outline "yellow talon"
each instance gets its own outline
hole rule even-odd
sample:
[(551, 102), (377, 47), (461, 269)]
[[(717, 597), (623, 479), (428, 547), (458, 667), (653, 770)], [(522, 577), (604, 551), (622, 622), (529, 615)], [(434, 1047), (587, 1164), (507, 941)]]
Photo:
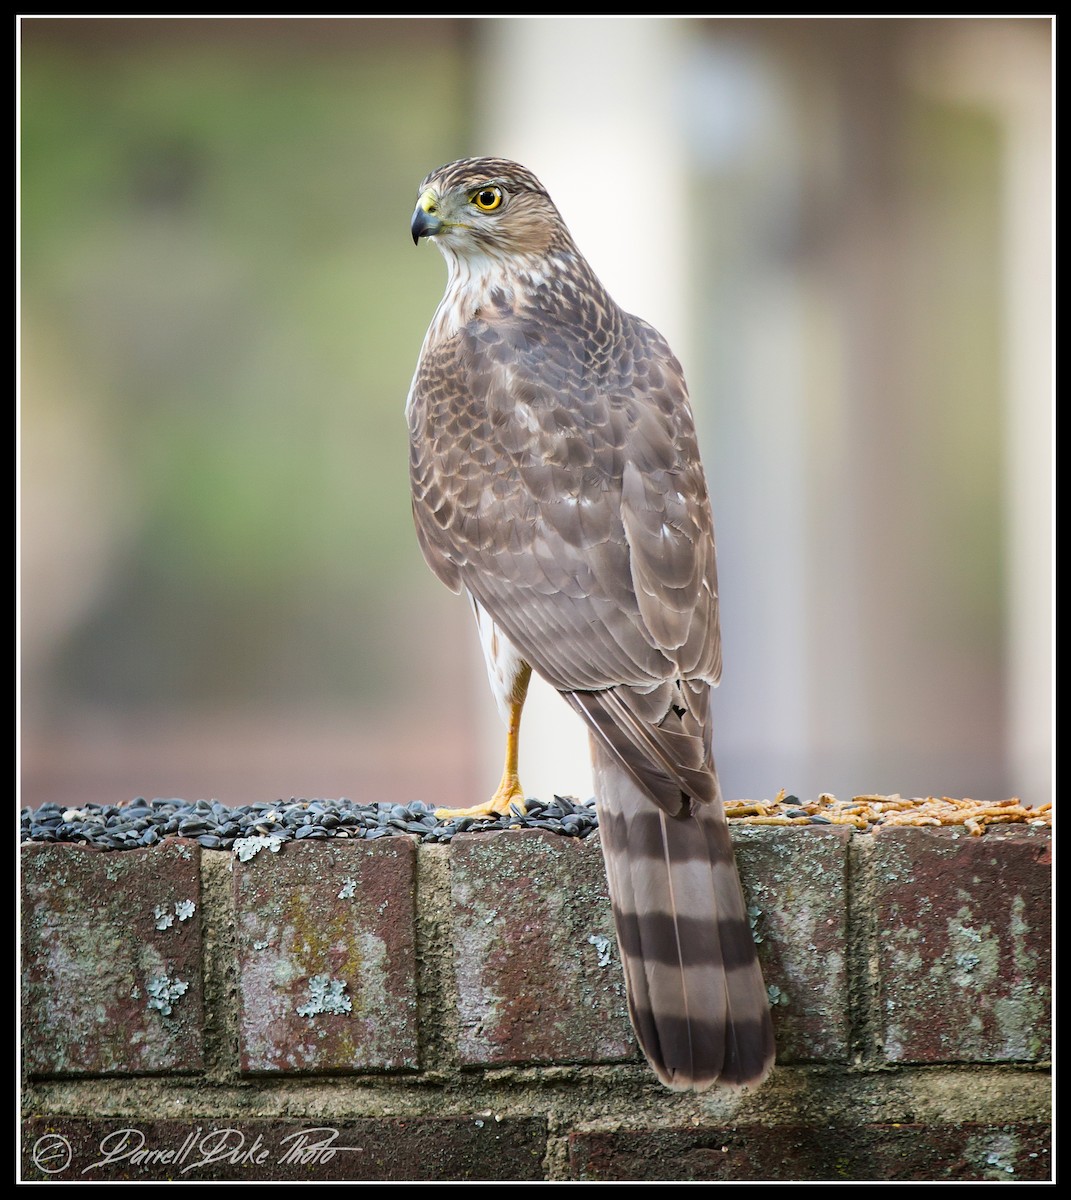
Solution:
[(463, 817), (490, 817), (509, 814), (512, 804), (522, 813), (526, 811), (524, 793), (515, 775), (512, 779), (505, 775), (495, 793), (489, 800), (469, 808), (461, 809), (436, 809), (435, 816), (440, 819)]

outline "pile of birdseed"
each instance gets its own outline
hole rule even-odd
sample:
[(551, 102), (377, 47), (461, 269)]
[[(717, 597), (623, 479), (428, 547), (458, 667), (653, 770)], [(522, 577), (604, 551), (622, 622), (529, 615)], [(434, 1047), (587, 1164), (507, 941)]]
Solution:
[(136, 849), (154, 845), (168, 836), (193, 839), (206, 849), (232, 850), (241, 856), (246, 840), (260, 838), (278, 845), (293, 840), (322, 840), (340, 838), (371, 840), (388, 836), (411, 835), (428, 842), (448, 842), (458, 833), (534, 827), (570, 837), (585, 837), (598, 827), (593, 800), (583, 803), (569, 797), (557, 796), (549, 803), (528, 799), (526, 812), (488, 818), (457, 817), (439, 820), (433, 808), (418, 800), (405, 805), (386, 803), (361, 804), (344, 799), (295, 799), (229, 807), (215, 800), (135, 799), (125, 804), (64, 806), (49, 802), (36, 809), (21, 810), (21, 841), (78, 843), (106, 850)]
[[(21, 842), (76, 843), (111, 851), (149, 847), (170, 836), (195, 840), (204, 848), (232, 851), (241, 858), (263, 846), (277, 847), (290, 840), (364, 839), (409, 835), (430, 843), (449, 842), (457, 833), (539, 828), (565, 836), (585, 838), (599, 827), (593, 798), (583, 802), (568, 796), (554, 796), (550, 803), (528, 798), (524, 814), (515, 809), (499, 817), (436, 817), (434, 808), (416, 800), (406, 805), (387, 803), (360, 804), (346, 799), (295, 799), (228, 807), (216, 800), (135, 799), (125, 804), (66, 806), (48, 802), (35, 810), (26, 807), (21, 814)], [(843, 802), (825, 793), (816, 801), (803, 802), (782, 792), (772, 801), (728, 801), (725, 808), (730, 824), (807, 825), (847, 824), (863, 832), (883, 825), (960, 825), (977, 837), (992, 823), (1052, 824), (1051, 805), (1027, 809), (1016, 799), (994, 802), (929, 797), (906, 799), (899, 796), (859, 796)]]

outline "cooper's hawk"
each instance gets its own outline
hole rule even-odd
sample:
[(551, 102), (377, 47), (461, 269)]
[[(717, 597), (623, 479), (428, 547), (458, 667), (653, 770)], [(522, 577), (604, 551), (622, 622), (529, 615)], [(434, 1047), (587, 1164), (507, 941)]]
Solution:
[(533, 669), (557, 689), (589, 725), (603, 851), (634, 1030), (658, 1078), (673, 1089), (758, 1083), (773, 1065), (774, 1049), (768, 1003), (735, 864), (712, 755), (710, 691), (721, 670), (713, 522), (681, 365), (654, 328), (615, 305), (577, 248), (551, 198), (530, 170), (505, 159), (472, 157), (443, 166), (424, 178), (410, 228), (415, 242), (430, 237), (448, 263), (448, 285), (424, 341), (407, 404), (414, 517), (423, 554), (440, 580), (472, 600), (493, 692), (509, 728), (504, 776), (492, 800), (465, 813), (504, 812), (524, 799), (516, 770), (520, 713)]

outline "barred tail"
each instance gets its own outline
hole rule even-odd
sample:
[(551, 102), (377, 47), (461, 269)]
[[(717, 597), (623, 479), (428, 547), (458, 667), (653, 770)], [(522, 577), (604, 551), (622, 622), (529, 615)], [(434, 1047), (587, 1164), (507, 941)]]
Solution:
[(775, 1050), (768, 1002), (719, 794), (711, 801), (684, 806), (682, 816), (671, 816), (658, 806), (598, 738), (591, 738), (602, 843), (632, 1022), (643, 1052), (661, 1081), (673, 1090), (703, 1090), (715, 1083), (730, 1086), (755, 1085), (763, 1080), (773, 1064)]

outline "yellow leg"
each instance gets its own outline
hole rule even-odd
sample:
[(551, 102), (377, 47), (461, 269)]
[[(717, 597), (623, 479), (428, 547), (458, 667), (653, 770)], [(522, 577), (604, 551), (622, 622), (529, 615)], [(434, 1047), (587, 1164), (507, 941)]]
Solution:
[(518, 757), (520, 721), (531, 675), (531, 668), (525, 665), (517, 676), (511, 699), (507, 733), (505, 762), (502, 778), (493, 796), (487, 802), (465, 809), (436, 809), (436, 816), (442, 819), (458, 817), (485, 817), (510, 813), (510, 805), (516, 805), (521, 812), (525, 811), (524, 792), (518, 779)]

